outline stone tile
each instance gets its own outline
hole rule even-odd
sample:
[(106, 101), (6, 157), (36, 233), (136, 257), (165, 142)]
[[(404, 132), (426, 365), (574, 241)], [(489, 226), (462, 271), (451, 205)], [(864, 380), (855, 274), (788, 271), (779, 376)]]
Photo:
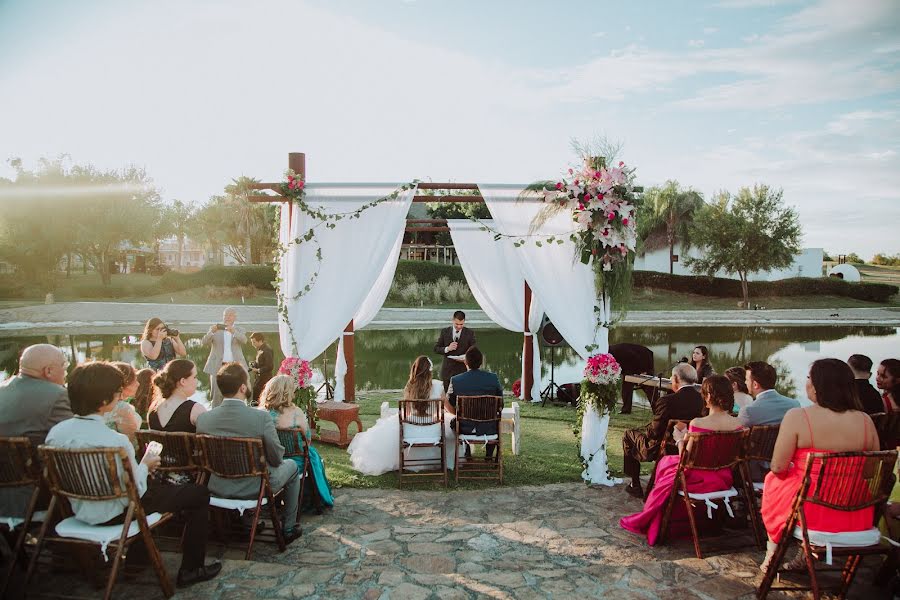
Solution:
[(407, 600), (424, 600), (430, 596), (431, 592), (429, 588), (409, 583), (402, 583), (392, 590), (389, 597), (393, 598)]
[(451, 573), (455, 572), (456, 566), (456, 562), (452, 557), (444, 555), (413, 555), (405, 558), (401, 561), (405, 568), (414, 573), (426, 573), (430, 574), (443, 573)]

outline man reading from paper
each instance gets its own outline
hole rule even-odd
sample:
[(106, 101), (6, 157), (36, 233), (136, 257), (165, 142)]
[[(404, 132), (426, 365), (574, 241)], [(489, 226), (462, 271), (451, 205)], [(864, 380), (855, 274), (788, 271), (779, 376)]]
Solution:
[(451, 377), (466, 372), (465, 357), (466, 351), (476, 345), (475, 333), (464, 326), (466, 317), (463, 311), (457, 310), (453, 315), (453, 325), (442, 330), (434, 348), (435, 352), (443, 356), (440, 376), (443, 383), (444, 392), (447, 392)]

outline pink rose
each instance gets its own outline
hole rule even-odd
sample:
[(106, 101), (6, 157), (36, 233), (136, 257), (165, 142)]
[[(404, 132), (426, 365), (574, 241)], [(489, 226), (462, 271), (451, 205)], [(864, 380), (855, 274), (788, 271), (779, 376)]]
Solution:
[(630, 221), (626, 218), (625, 217), (622, 221), (623, 225), (627, 226), (629, 222)]

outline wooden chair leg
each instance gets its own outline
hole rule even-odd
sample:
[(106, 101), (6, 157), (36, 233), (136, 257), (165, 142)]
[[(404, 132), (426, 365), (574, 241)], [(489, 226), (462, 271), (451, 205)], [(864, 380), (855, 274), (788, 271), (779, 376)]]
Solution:
[(298, 509), (295, 523), (295, 527), (301, 527), (301, 517), (303, 510), (303, 504), (305, 491), (308, 479), (312, 476), (312, 471), (308, 455), (303, 461), (304, 467), (299, 474), (302, 475), (301, 486), (298, 502)]
[(780, 569), (790, 543), (790, 538), (783, 537), (778, 543), (767, 568), (764, 574), (757, 592), (757, 599), (765, 599)]
[(34, 572), (37, 562), (39, 556), (43, 546), (47, 531), (54, 515), (57, 500), (55, 495), (51, 498), (44, 521), (41, 526), (36, 544), (31, 558), (29, 562), (25, 577), (24, 586), (26, 588)]
[(699, 559), (703, 558), (700, 544), (699, 533), (696, 523), (696, 519), (690, 497), (689, 498), (688, 488), (684, 472), (682, 472), (680, 484), (684, 493), (684, 500), (687, 512), (697, 558)]
[(165, 597), (168, 598), (174, 595), (174, 590), (171, 580), (168, 575), (163, 564), (159, 550), (153, 538), (152, 533), (146, 521), (146, 514), (143, 519), (139, 519), (139, 525), (145, 546), (149, 555), (150, 560), (156, 574)]
[(861, 560), (861, 555), (852, 555), (848, 556), (841, 574), (841, 586), (839, 592), (839, 598), (845, 598), (854, 577), (857, 568)]
[(134, 516), (134, 505), (130, 504), (126, 513), (120, 536), (117, 544), (116, 551), (111, 568), (104, 596), (104, 600), (110, 600), (112, 597), (112, 590), (115, 583), (119, 567), (125, 555), (127, 535)]
[[(261, 487), (256, 506), (255, 508), (250, 530), (249, 543), (245, 556), (245, 560), (250, 560), (252, 553), (252, 549), (254, 542), (259, 519), (262, 508), (262, 499), (264, 495), (264, 489)], [(277, 522), (277, 518), (273, 523), (273, 527), (278, 531)]]
[[(0, 583), (0, 598), (5, 597), (5, 593), (16, 565), (21, 565), (24, 554), (24, 543), (28, 533), (33, 515), (36, 506), (39, 493), (39, 489), (35, 488), (27, 508), (20, 532), (17, 535), (15, 529), (11, 527), (9, 531), (10, 535), (7, 539), (12, 552), (9, 564), (5, 571), (2, 583)], [(15, 541), (9, 544), (13, 538)]]
[(805, 556), (807, 569), (810, 579), (810, 585), (814, 600), (820, 600), (821, 596), (821, 592), (817, 578), (813, 556), (809, 545), (808, 540), (804, 539), (803, 544), (803, 552)]
[(748, 514), (757, 544), (757, 548), (764, 549), (762, 526), (759, 520), (759, 516), (755, 499), (755, 495), (749, 469), (746, 462), (742, 461), (740, 468), (740, 473), (743, 480), (743, 491), (747, 508)]
[(660, 544), (666, 541), (668, 534), (669, 524), (674, 504), (677, 500), (677, 485), (674, 485), (667, 500), (665, 506), (659, 536)]
[(456, 441), (454, 445), (454, 472), (455, 482), (458, 486), (459, 480), (459, 471), (460, 467), (459, 460), (459, 450), (460, 442), (457, 431)]
[[(273, 494), (271, 488), (268, 488), (265, 492), (267, 496), (271, 514), (274, 532), (279, 549), (280, 552), (284, 552), (286, 548), (286, 545), (283, 534), (283, 527), (278, 517), (276, 504), (275, 501), (276, 494)], [(258, 508), (258, 512), (262, 510), (261, 503)], [(285, 488), (281, 492), (286, 493)]]
[(503, 483), (503, 462), (502, 445), (501, 438), (498, 434), (498, 441), (496, 450), (497, 454), (498, 465), (499, 475), (499, 484), (502, 485)]

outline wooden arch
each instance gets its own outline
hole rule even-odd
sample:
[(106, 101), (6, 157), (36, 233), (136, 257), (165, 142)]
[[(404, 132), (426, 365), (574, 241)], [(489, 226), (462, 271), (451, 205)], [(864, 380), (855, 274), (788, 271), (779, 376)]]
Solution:
[[(343, 331), (344, 354), (347, 365), (347, 373), (344, 380), (345, 402), (355, 402), (355, 376), (354, 323), (352, 318)], [(527, 282), (524, 283), (523, 342), (524, 364), (529, 365), (533, 364), (533, 347), (528, 320), (531, 304), (532, 292)], [(484, 203), (483, 197), (479, 193), (467, 195), (414, 195), (412, 202), (416, 203), (433, 202), (468, 203)], [(406, 231), (425, 232), (450, 232), (445, 219), (407, 219)], [(251, 185), (251, 189), (273, 191), (277, 196), (264, 194), (250, 195), (250, 202), (289, 202), (280, 193), (280, 183), (260, 183)], [(478, 192), (477, 183), (434, 183), (418, 183), (418, 189), (427, 190), (473, 190)], [(300, 175), (305, 182), (307, 178), (305, 153), (288, 153), (288, 168)], [(526, 400), (532, 400), (531, 391), (533, 384), (533, 370), (528, 368), (523, 370), (522, 385)], [(422, 227), (410, 227), (410, 224), (427, 225)]]

